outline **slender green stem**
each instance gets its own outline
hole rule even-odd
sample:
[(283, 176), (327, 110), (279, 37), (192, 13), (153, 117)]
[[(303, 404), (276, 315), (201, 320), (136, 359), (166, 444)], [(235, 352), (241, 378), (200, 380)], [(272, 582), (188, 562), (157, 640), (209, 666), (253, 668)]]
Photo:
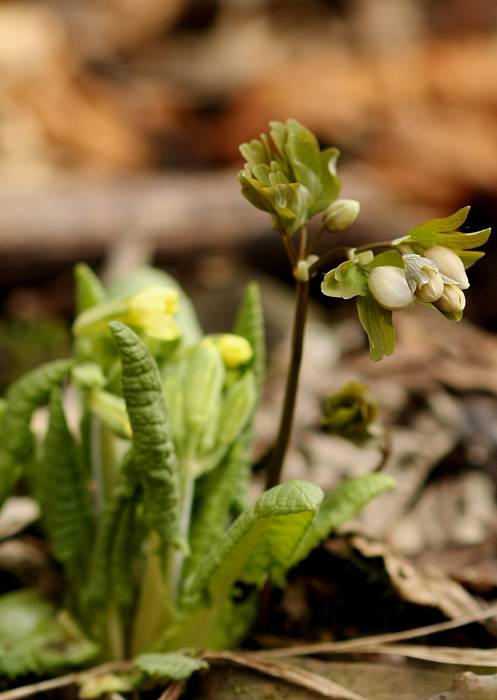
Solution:
[(280, 480), (284, 462), (290, 439), (293, 421), (303, 349), (305, 327), (307, 316), (309, 296), (309, 281), (297, 280), (296, 302), (292, 333), (290, 366), (288, 370), (286, 386), (277, 439), (267, 474), (266, 484), (267, 488), (277, 485)]

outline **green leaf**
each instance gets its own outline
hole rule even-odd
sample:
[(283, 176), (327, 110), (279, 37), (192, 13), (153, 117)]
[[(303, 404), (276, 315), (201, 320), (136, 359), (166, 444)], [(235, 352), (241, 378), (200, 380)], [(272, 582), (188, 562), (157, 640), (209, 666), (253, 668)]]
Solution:
[(194, 673), (208, 668), (207, 662), (199, 658), (180, 652), (172, 652), (170, 653), (149, 653), (140, 655), (134, 659), (134, 665), (149, 676), (163, 680), (187, 680)]
[(240, 439), (231, 447), (221, 464), (198, 481), (196, 487), (196, 499), (189, 533), (190, 554), (186, 561), (184, 573), (184, 579), (191, 573), (212, 548), (212, 543), (217, 541), (221, 538), (227, 527), (233, 498), (242, 496), (239, 491), (240, 477), (247, 470), (248, 462), (245, 443)]
[(362, 326), (368, 336), (371, 358), (375, 361), (379, 361), (386, 355), (390, 355), (394, 352), (395, 346), (395, 331), (392, 319), (392, 312), (384, 308), (378, 304), (372, 295), (368, 292), (365, 296), (358, 297), (357, 302), (358, 315)]
[(265, 338), (264, 317), (260, 289), (258, 283), (250, 283), (245, 289), (243, 297), (236, 316), (233, 332), (245, 338), (250, 344), (252, 348), (253, 354), (252, 366), (255, 376), (258, 395), (260, 397), (264, 383), (266, 360), (266, 347)]
[(462, 261), (465, 268), (466, 269), (470, 268), (473, 265), (480, 259), (484, 257), (485, 253), (481, 251), (469, 251), (463, 250), (453, 249), (453, 252), (457, 254)]
[(278, 583), (282, 582), (284, 574), (301, 539), (314, 518), (323, 497), (321, 489), (311, 483), (300, 481), (290, 481), (271, 489), (258, 498), (254, 507), (242, 513), (221, 539), (214, 544), (205, 560), (200, 562), (186, 588), (185, 595), (190, 604), (198, 605), (207, 599), (216, 604), (228, 595), (231, 587), (237, 581), (260, 586), (268, 576)]
[(403, 268), (404, 266), (401, 254), (396, 250), (390, 250), (379, 254), (374, 257), (372, 261), (368, 264), (364, 266), (369, 272), (376, 267), (383, 266), (391, 266)]
[(299, 177), (302, 173), (301, 166), (314, 175), (319, 183), (318, 176), (321, 170), (321, 162), (319, 144), (314, 134), (295, 119), (288, 119), (286, 123), (287, 140), (285, 146), (285, 153), (295, 174), (298, 181), (307, 186), (305, 180), (299, 180)]
[(320, 193), (314, 200), (309, 212), (309, 217), (311, 217), (327, 208), (337, 197), (340, 191), (341, 182), (336, 173), (336, 163), (340, 154), (337, 148), (332, 147), (324, 150), (320, 153), (321, 167), (320, 176), (321, 188)]
[(266, 193), (264, 185), (259, 182), (256, 178), (252, 176), (250, 169), (246, 168), (238, 174), (241, 187), (241, 193), (252, 205), (261, 210), (270, 213), (274, 211), (273, 206)]
[(82, 312), (101, 303), (106, 299), (106, 291), (99, 279), (87, 264), (79, 263), (74, 267), (74, 274), (76, 291), (75, 296), (75, 306), (77, 314)]
[(244, 159), (251, 164), (269, 164), (270, 160), (269, 155), (265, 146), (260, 140), (254, 139), (248, 143), (244, 143), (239, 146), (239, 150)]
[(72, 620), (62, 613), (57, 615), (54, 607), (33, 591), (22, 590), (0, 596), (0, 675), (13, 678), (30, 674), (43, 675), (54, 675), (70, 668), (81, 666), (95, 657), (98, 650), (95, 644), (84, 637)]
[(93, 626), (99, 622), (99, 614), (105, 613), (105, 608), (111, 601), (118, 605), (126, 605), (130, 603), (134, 590), (131, 561), (135, 553), (136, 533), (135, 511), (137, 499), (137, 491), (124, 486), (117, 489), (101, 517), (94, 546), (88, 586), (83, 592), (84, 605)]
[(245, 600), (237, 601), (236, 583), (259, 586), (269, 577), (278, 584), (282, 584), (285, 574), (301, 540), (312, 521), (322, 499), (322, 491), (315, 485), (301, 481), (291, 481), (275, 487), (262, 495), (253, 507), (242, 513), (224, 535), (214, 543), (209, 552), (184, 582), (180, 616), (175, 626), (166, 632), (160, 644), (162, 649), (172, 649), (184, 646), (218, 648), (238, 642), (246, 632), (255, 612), (255, 595), (250, 595)]
[(57, 360), (45, 364), (29, 372), (12, 384), (7, 393), (7, 405), (4, 420), (5, 449), (14, 458), (22, 462), (30, 456), (33, 448), (33, 438), (30, 426), (33, 412), (40, 406), (48, 402), (53, 387), (61, 383), (64, 378), (69, 372), (73, 365), (72, 360)]
[(372, 500), (378, 496), (390, 490), (395, 486), (395, 482), (387, 475), (380, 473), (371, 473), (344, 482), (325, 496), (317, 514), (311, 526), (304, 535), (292, 561), (292, 567), (306, 558), (311, 551), (315, 548), (333, 531), (344, 523), (353, 518)]
[(256, 392), (254, 375), (249, 369), (233, 384), (226, 390), (221, 403), (217, 428), (217, 446), (225, 446), (227, 447), (233, 443), (247, 424), (253, 413), (256, 403)]
[(92, 534), (91, 509), (89, 490), (85, 475), (85, 470), (81, 462), (81, 455), (67, 424), (62, 403), (60, 390), (57, 388), (52, 391), (49, 425), (43, 448), (43, 456), (40, 466), (39, 482), (43, 518), (56, 558), (63, 563), (71, 574), (80, 574), (81, 568), (87, 557)]
[[(435, 218), (412, 228), (409, 232), (409, 237), (421, 243), (421, 239), (425, 239), (430, 236), (436, 236), (439, 234), (456, 231), (460, 226), (464, 224), (471, 208), (467, 206), (460, 209), (450, 216), (443, 218)], [(434, 239), (432, 244), (431, 239), (427, 245), (434, 245)]]
[(123, 392), (132, 429), (133, 469), (143, 488), (148, 507), (144, 509), (144, 518), (149, 528), (158, 532), (164, 544), (176, 542), (179, 526), (179, 473), (157, 365), (145, 345), (131, 329), (119, 322), (112, 322), (110, 326), (121, 357)]
[(303, 185), (299, 183), (292, 183), (288, 184), (277, 184), (271, 187), (263, 188), (263, 192), (271, 203), (275, 218), (275, 228), (283, 230), (286, 234), (290, 235), (307, 223), (308, 219), (308, 211), (312, 198), (308, 189)]
[(360, 295), (361, 296), (365, 295), (367, 291), (367, 280), (365, 275), (358, 264), (351, 261), (347, 261), (342, 263), (336, 268), (328, 272), (325, 276), (320, 289), (325, 296), (347, 299)]
[(477, 232), (465, 233), (456, 231), (440, 233), (436, 233), (428, 232), (416, 234), (416, 237), (412, 236), (412, 240), (422, 246), (427, 247), (438, 245), (453, 249), (466, 250), (482, 246), (486, 243), (491, 233), (491, 229), (488, 228)]

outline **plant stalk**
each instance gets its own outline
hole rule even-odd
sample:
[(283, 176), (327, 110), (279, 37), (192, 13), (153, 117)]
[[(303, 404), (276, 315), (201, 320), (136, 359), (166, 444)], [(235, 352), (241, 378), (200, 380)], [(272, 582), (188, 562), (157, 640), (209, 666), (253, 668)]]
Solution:
[(303, 349), (305, 326), (307, 317), (309, 297), (309, 282), (297, 279), (296, 290), (296, 303), (292, 329), (291, 354), (283, 404), (276, 443), (267, 472), (266, 487), (271, 488), (280, 482), (284, 462), (290, 439), (292, 429)]

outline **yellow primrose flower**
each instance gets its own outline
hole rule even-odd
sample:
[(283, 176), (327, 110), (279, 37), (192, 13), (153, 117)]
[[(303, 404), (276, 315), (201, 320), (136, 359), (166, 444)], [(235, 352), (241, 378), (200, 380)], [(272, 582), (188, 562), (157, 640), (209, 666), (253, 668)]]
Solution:
[(125, 317), (125, 321), (132, 325), (143, 329), (148, 336), (161, 340), (168, 341), (175, 340), (180, 334), (179, 326), (172, 316), (177, 310), (179, 295), (175, 289), (157, 285), (146, 287), (129, 298), (129, 309)]
[(241, 336), (234, 334), (223, 334), (205, 338), (203, 342), (214, 345), (220, 353), (226, 368), (231, 369), (235, 369), (251, 360), (253, 355), (253, 351), (249, 342)]

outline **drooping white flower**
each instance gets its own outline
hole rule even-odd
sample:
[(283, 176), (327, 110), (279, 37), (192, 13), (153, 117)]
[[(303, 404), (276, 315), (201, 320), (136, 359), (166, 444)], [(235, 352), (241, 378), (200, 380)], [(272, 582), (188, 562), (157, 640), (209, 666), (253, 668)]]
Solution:
[(416, 295), (420, 300), (431, 303), (439, 299), (443, 292), (444, 285), (444, 281), (435, 262), (425, 257), (415, 254), (404, 254), (403, 259), (405, 269), (406, 279), (412, 293)]
[(322, 215), (323, 223), (326, 229), (331, 232), (340, 232), (351, 226), (358, 216), (360, 209), (360, 204), (357, 200), (349, 199), (339, 199), (329, 205)]
[(407, 282), (405, 273), (401, 268), (393, 266), (378, 266), (371, 271), (368, 278), (368, 286), (373, 296), (380, 305), (390, 310), (400, 310), (412, 304), (414, 300), (414, 296)]
[(462, 261), (457, 254), (448, 248), (441, 246), (433, 246), (425, 251), (425, 256), (436, 264), (441, 274), (446, 277), (454, 284), (463, 290), (469, 288), (469, 281)]

